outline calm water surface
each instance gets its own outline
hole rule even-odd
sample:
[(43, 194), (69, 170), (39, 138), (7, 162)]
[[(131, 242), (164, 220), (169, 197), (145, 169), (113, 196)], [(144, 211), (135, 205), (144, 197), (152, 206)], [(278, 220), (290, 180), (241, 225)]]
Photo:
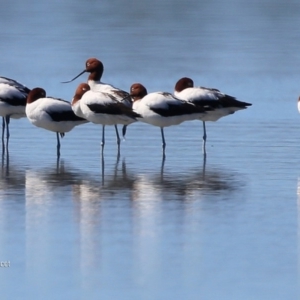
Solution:
[(201, 153), (202, 123), (195, 121), (164, 129), (167, 145), (166, 160), (162, 161), (160, 130), (137, 122), (129, 127), (126, 140), (121, 143), (121, 157), (117, 157), (114, 128), (107, 128), (104, 158), (100, 153), (101, 127), (88, 123), (68, 133), (62, 141), (61, 160), (56, 162), (56, 134), (33, 127), (26, 119), (11, 121), (10, 157), (2, 156), (0, 179), (0, 262), (10, 262), (10, 267), (0, 267), (0, 283), (1, 299), (231, 299), (298, 299), (300, 259), (299, 244), (300, 185), (299, 128), (300, 118), (296, 105), (300, 90), (299, 62), (300, 6), (298, 1), (166, 1), (145, 1), (133, 3), (129, 1), (75, 2), (32, 1), (4, 1), (0, 14), (1, 32), (1, 75), (17, 79), (31, 88), (38, 86), (44, 87), (49, 95), (71, 100), (77, 85), (86, 80), (86, 75), (67, 85), (59, 83), (73, 77), (81, 71), (87, 58), (95, 56), (102, 60), (105, 66), (104, 80), (128, 91), (132, 82), (142, 82), (149, 91), (172, 91), (175, 83), (182, 76), (192, 77), (197, 85), (214, 87), (254, 105), (249, 109), (207, 125), (208, 140), (206, 160)]

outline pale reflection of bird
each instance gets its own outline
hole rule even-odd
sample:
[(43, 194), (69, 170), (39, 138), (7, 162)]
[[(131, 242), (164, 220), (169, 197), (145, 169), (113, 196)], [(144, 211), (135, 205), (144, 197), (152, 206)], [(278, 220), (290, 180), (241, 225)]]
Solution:
[(197, 106), (203, 107), (203, 108), (208, 110), (207, 113), (199, 118), (203, 123), (203, 129), (204, 133), (203, 138), (203, 152), (206, 153), (206, 136), (207, 138), (206, 130), (205, 121), (216, 121), (220, 118), (234, 113), (239, 110), (245, 109), (252, 104), (246, 102), (238, 101), (236, 98), (220, 92), (219, 90), (211, 88), (199, 87), (194, 87), (194, 83), (192, 79), (184, 77), (177, 81), (175, 88), (174, 95), (181, 99), (182, 99)]
[(300, 96), (298, 99), (297, 105), (299, 113), (300, 113)]

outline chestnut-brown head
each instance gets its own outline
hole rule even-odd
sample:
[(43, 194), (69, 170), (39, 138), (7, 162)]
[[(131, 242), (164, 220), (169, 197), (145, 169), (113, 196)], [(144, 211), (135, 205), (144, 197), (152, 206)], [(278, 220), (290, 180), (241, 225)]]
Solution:
[(180, 92), (185, 89), (188, 88), (194, 87), (194, 84), (193, 80), (187, 77), (182, 77), (184, 78), (179, 79), (176, 84), (175, 87), (175, 91)]
[(79, 84), (75, 92), (75, 94), (72, 100), (72, 105), (76, 103), (76, 102), (80, 100), (85, 93), (90, 90), (90, 86), (86, 83), (82, 83), (80, 84)]
[(104, 69), (103, 63), (99, 60), (96, 58), (89, 58), (86, 62), (86, 69), (85, 71), (90, 73), (95, 71), (103, 73)]
[(27, 104), (29, 104), (41, 98), (45, 98), (46, 96), (46, 91), (42, 88), (37, 87), (37, 88), (32, 89), (29, 93), (27, 97)]
[(101, 78), (104, 71), (104, 67), (102, 63), (102, 62), (95, 58), (89, 58), (86, 62), (86, 66), (85, 70), (84, 70), (72, 79), (68, 81), (62, 82), (63, 83), (68, 83), (73, 81), (83, 74), (87, 72), (90, 73), (88, 80), (90, 80), (99, 81)]
[(132, 97), (133, 101), (136, 101), (141, 99), (145, 96), (147, 95), (147, 90), (142, 84), (138, 83), (135, 83), (131, 85), (130, 90), (130, 96)]

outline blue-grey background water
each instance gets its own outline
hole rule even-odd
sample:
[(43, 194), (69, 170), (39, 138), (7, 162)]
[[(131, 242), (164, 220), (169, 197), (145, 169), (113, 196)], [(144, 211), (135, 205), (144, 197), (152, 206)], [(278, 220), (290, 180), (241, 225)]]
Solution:
[(100, 156), (101, 127), (91, 124), (77, 127), (62, 140), (61, 159), (57, 165), (55, 134), (32, 126), (27, 119), (12, 120), (9, 159), (2, 158), (0, 189), (0, 263), (9, 262), (10, 266), (0, 268), (0, 299), (299, 299), (299, 206), (298, 185), (300, 191), (300, 118), (296, 105), (300, 90), (299, 54), (300, 18), (300, 1), (249, 1), (243, 0), (217, 1), (70, 1), (17, 1), (2, 1), (1, 15), (0, 75), (16, 79), (29, 87), (43, 87), (49, 95), (71, 100), (77, 85), (87, 79), (86, 75), (69, 84), (59, 83), (73, 77), (84, 69), (86, 58), (97, 57), (103, 61), (105, 68), (103, 80), (125, 90), (134, 82), (142, 82), (149, 91), (172, 91), (179, 77), (188, 76), (194, 79), (196, 85), (213, 87), (254, 105), (250, 108), (207, 125), (207, 157), (205, 162), (201, 151), (202, 123), (195, 121), (164, 129), (167, 145), (165, 162), (162, 166), (161, 139), (159, 128), (137, 123), (129, 125), (126, 140), (121, 145), (121, 156), (118, 162), (114, 129), (107, 127), (104, 160)]

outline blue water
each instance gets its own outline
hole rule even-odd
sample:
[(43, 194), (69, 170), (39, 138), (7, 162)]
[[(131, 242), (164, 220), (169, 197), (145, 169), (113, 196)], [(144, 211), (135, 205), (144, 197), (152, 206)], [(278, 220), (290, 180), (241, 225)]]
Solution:
[(1, 32), (0, 56), (1, 75), (15, 79), (30, 87), (43, 87), (49, 95), (71, 100), (78, 83), (86, 81), (86, 75), (69, 84), (60, 84), (83, 70), (87, 57), (97, 57), (103, 61), (105, 68), (103, 80), (128, 91), (133, 82), (142, 82), (149, 91), (172, 91), (179, 77), (190, 76), (197, 85), (217, 88), (244, 101), (253, 103), (252, 107), (207, 125), (207, 156), (204, 160), (201, 150), (202, 125), (198, 120), (165, 129), (166, 143), (166, 161), (162, 160), (160, 129), (139, 123), (130, 125), (118, 159), (114, 128), (107, 128), (104, 156), (100, 153), (101, 127), (91, 124), (79, 126), (65, 136), (62, 142), (60, 162), (56, 158), (56, 134), (32, 126), (27, 119), (11, 120), (10, 157), (2, 156), (0, 179), (0, 299), (209, 299), (299, 299), (299, 208), (300, 198), (299, 115), (296, 102), (300, 93), (299, 61), (300, 5), (297, 1), (152, 1), (132, 2), (128, 1), (76, 2), (67, 0), (62, 2), (44, 1), (4, 1), (0, 12)]

